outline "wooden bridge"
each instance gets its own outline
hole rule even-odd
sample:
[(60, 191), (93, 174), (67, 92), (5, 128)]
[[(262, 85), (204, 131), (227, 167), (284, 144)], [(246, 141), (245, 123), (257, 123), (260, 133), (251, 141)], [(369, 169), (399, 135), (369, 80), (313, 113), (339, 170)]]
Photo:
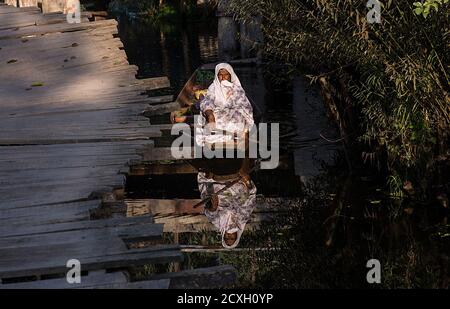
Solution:
[[(161, 137), (161, 129), (167, 129), (167, 125), (151, 125), (143, 113), (163, 113), (176, 108), (172, 97), (151, 97), (142, 94), (149, 90), (170, 87), (167, 77), (136, 80), (137, 67), (129, 64), (120, 39), (116, 38), (117, 24), (115, 20), (89, 21), (89, 16), (83, 15), (83, 23), (69, 24), (62, 13), (42, 14), (38, 7), (18, 8), (0, 3), (0, 270), (1, 288), (168, 288), (217, 287), (232, 284), (237, 276), (231, 266), (224, 266), (156, 274), (145, 281), (130, 281), (127, 271), (131, 266), (178, 263), (184, 258), (177, 244), (165, 244), (162, 240), (164, 224), (156, 224), (151, 213), (147, 212), (135, 217), (126, 216), (127, 206), (124, 200), (124, 175), (127, 171), (127, 163), (152, 155), (153, 139)], [(67, 260), (79, 259), (83, 276), (81, 284), (70, 285), (66, 282)], [(143, 241), (150, 245), (137, 247), (132, 244)]]

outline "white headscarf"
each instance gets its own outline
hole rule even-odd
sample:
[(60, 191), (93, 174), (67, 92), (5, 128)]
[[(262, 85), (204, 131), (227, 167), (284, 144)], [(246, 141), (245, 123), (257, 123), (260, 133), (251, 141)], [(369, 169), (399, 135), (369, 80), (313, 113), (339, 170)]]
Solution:
[[(216, 106), (226, 106), (228, 101), (227, 99), (228, 97), (227, 93), (233, 89), (231, 88), (235, 85), (241, 87), (242, 87), (239, 79), (237, 75), (236, 75), (232, 66), (226, 63), (221, 63), (216, 66), (215, 71), (215, 78), (213, 84), (209, 87), (208, 91), (214, 93), (215, 97), (215, 102)], [(231, 83), (227, 81), (220, 82), (218, 76), (220, 69), (225, 69), (230, 73), (231, 77)]]

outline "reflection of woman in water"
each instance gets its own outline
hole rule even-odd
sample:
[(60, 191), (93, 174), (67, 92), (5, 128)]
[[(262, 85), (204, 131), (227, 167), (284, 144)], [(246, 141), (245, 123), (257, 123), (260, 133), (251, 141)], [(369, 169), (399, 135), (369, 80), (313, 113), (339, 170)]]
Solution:
[[(211, 223), (218, 228), (222, 236), (222, 245), (226, 248), (234, 248), (238, 245), (241, 236), (255, 206), (256, 198), (256, 188), (249, 176), (249, 159), (245, 159), (240, 171), (233, 175), (216, 175), (212, 172), (199, 172), (198, 181), (202, 199), (211, 198), (205, 207), (205, 214)], [(200, 106), (203, 117), (200, 117), (201, 126), (207, 125), (218, 130), (224, 130), (235, 133), (243, 137), (254, 123), (252, 107), (232, 67), (228, 64), (223, 63), (216, 66), (215, 73), (215, 78)], [(235, 181), (232, 186), (216, 195), (214, 194)], [(208, 136), (202, 136), (203, 141), (208, 140)], [(217, 136), (209, 136), (214, 137), (214, 141), (218, 143)], [(224, 139), (231, 136), (225, 134)]]

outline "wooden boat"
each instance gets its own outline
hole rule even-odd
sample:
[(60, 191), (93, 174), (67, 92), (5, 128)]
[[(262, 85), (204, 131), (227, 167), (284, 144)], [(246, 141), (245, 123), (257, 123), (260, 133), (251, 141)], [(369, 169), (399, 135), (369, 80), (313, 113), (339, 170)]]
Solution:
[[(215, 76), (215, 71), (216, 63), (209, 63), (201, 66), (194, 72), (178, 95), (176, 102), (180, 105), (180, 109), (171, 113), (170, 120), (173, 123), (193, 123), (194, 116), (200, 114), (200, 103), (204, 96), (206, 95), (208, 87), (213, 83)], [(228, 62), (235, 67), (238, 74), (239, 72), (239, 67), (242, 66), (254, 65), (256, 60), (254, 59), (246, 59), (242, 60), (236, 60)], [(257, 107), (250, 97), (249, 99), (254, 109), (254, 114), (255, 122), (258, 123), (261, 117)]]
[(200, 112), (200, 103), (206, 94), (208, 88), (214, 80), (215, 68), (215, 64), (208, 64), (202, 66), (195, 71), (185, 85), (177, 97), (176, 102), (180, 105), (180, 109), (171, 113), (170, 117), (171, 123), (193, 123), (194, 115), (198, 115)]
[[(216, 64), (205, 64), (198, 68), (189, 79), (177, 97), (176, 102), (180, 105), (180, 109), (175, 111), (170, 114), (170, 119), (172, 123), (183, 123), (194, 124), (194, 116), (200, 114), (200, 104), (207, 92), (208, 87), (213, 83), (215, 76), (215, 68)], [(200, 170), (207, 170), (212, 171), (218, 175), (232, 174), (237, 172), (241, 168), (243, 163), (243, 159), (238, 159), (233, 159), (194, 160), (190, 163), (195, 166)], [(248, 146), (246, 138), (235, 138), (234, 142), (209, 144), (204, 145), (211, 149), (222, 149), (227, 150), (232, 149), (245, 152)]]

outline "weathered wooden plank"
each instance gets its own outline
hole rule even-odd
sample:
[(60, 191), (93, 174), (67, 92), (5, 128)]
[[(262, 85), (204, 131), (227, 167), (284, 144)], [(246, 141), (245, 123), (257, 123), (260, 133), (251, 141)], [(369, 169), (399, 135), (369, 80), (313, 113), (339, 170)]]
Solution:
[(117, 243), (111, 240), (103, 243), (93, 242), (84, 242), (77, 244), (72, 244), (66, 245), (62, 244), (47, 246), (45, 247), (41, 246), (34, 248), (18, 248), (14, 250), (0, 250), (0, 278), (12, 278), (23, 277), (32, 275), (53, 274), (61, 274), (67, 271), (66, 263), (70, 259), (77, 258), (80, 262), (83, 270), (92, 270), (125, 267), (132, 265), (141, 265), (149, 263), (155, 264), (182, 261), (183, 257), (179, 250), (179, 247), (174, 245), (162, 245), (139, 249), (125, 250)]
[(32, 35), (41, 35), (49, 33), (59, 32), (76, 31), (82, 31), (95, 28), (117, 25), (117, 21), (113, 20), (105, 20), (99, 21), (77, 24), (59, 24), (51, 25), (33, 26), (22, 28), (18, 30), (4, 30), (0, 31), (0, 40), (16, 38), (21, 38)]
[(145, 145), (151, 146), (153, 142), (143, 143), (140, 141), (123, 141), (121, 142), (89, 143), (63, 145), (39, 146), (14, 146), (1, 148), (0, 155), (0, 162), (20, 162), (21, 165), (30, 160), (36, 159), (49, 158), (53, 160), (59, 157), (68, 160), (69, 157), (86, 157), (85, 160), (92, 156), (94, 161), (104, 157), (120, 155), (135, 154), (135, 149), (145, 147)]
[(19, 0), (19, 6), (20, 8), (29, 7), (38, 7), (38, 0)]
[[(0, 116), (0, 145), (8, 145), (0, 155), (1, 198), (0, 217), (0, 278), (10, 278), (32, 275), (65, 273), (67, 259), (80, 258), (83, 270), (121, 267), (145, 263), (164, 263), (181, 260), (182, 256), (176, 246), (156, 246), (146, 249), (128, 250), (123, 241), (131, 242), (161, 237), (162, 225), (148, 224), (149, 218), (142, 217), (116, 221), (75, 221), (85, 219), (99, 204), (99, 200), (91, 201), (87, 200), (123, 186), (123, 176), (116, 174), (123, 163), (139, 157), (134, 149), (142, 147), (142, 142), (130, 141), (136, 139), (147, 140), (153, 136), (160, 136), (160, 128), (148, 126), (148, 120), (141, 116), (143, 105), (166, 102), (174, 98), (170, 96), (151, 98), (140, 96), (139, 92), (171, 86), (167, 78), (135, 80), (136, 67), (128, 65), (126, 54), (120, 49), (123, 45), (111, 36), (117, 32), (115, 20), (74, 25), (62, 24), (34, 26), (33, 24), (61, 21), (64, 16), (56, 14), (45, 16), (33, 13), (29, 15), (25, 14), (8, 15), (0, 21), (0, 28), (24, 26), (28, 27), (0, 31), (0, 78), (5, 81), (0, 88), (1, 103)], [(134, 283), (106, 281), (95, 286), (133, 288), (168, 287), (169, 279), (159, 281)], [(29, 90), (30, 85), (36, 83), (43, 85)], [(12, 144), (23, 145), (28, 143), (34, 146), (13, 147)], [(55, 143), (48, 146), (35, 145), (41, 143)]]
[(28, 282), (15, 283), (9, 284), (0, 284), (0, 289), (63, 289), (86, 288), (93, 288), (107, 284), (113, 285), (114, 284), (126, 284), (128, 281), (127, 276), (124, 272), (105, 273), (91, 272), (86, 276), (81, 276), (81, 283), (77, 284), (68, 284), (66, 277), (62, 278), (45, 280), (40, 280)]
[[(119, 218), (115, 218), (100, 220), (94, 220), (75, 222), (53, 224), (39, 225), (31, 226), (33, 225), (24, 225), (18, 226), (18, 229), (8, 229), (8, 227), (0, 227), (1, 229), (0, 238), (27, 236), (33, 236), (46, 234), (59, 233), (71, 231), (82, 231), (101, 230), (106, 228), (135, 226), (142, 225), (154, 225), (154, 219), (150, 216), (138, 216), (140, 217)], [(160, 227), (156, 225), (155, 229), (159, 229)]]
[[(7, 209), (0, 208), (0, 220), (7, 220), (16, 219), (24, 217), (47, 216), (52, 216), (53, 214), (57, 214), (61, 212), (88, 211), (96, 208), (100, 206), (102, 200), (88, 200), (86, 201), (80, 201), (64, 204), (47, 205), (43, 206), (30, 207)], [(1, 238), (6, 235), (0, 235)], [(86, 220), (90, 219), (87, 216)]]
[[(73, 168), (60, 169), (60, 174), (57, 170), (52, 173), (45, 171), (34, 170), (34, 173), (25, 173), (20, 170), (14, 171), (9, 174), (4, 173), (0, 175), (3, 178), (11, 178), (10, 182), (5, 181), (1, 181), (0, 184), (2, 187), (1, 192), (5, 195), (5, 199), (17, 196), (24, 195), (27, 187), (31, 190), (45, 186), (50, 187), (55, 187), (57, 191), (58, 184), (65, 186), (75, 185), (76, 187), (77, 182), (81, 182), (88, 177), (93, 178), (93, 180), (86, 180), (84, 186), (91, 185), (95, 187), (102, 182), (111, 186), (121, 187), (124, 183), (124, 179), (122, 175), (118, 175), (118, 171), (120, 171), (121, 165), (113, 165), (110, 170), (108, 165), (104, 170), (92, 170), (89, 172), (89, 167), (83, 168), (78, 168), (78, 172), (73, 175), (69, 173), (73, 173)], [(68, 170), (70, 177), (65, 178), (64, 175)], [(16, 193), (7, 193), (12, 190), (18, 191)], [(34, 183), (41, 183), (35, 187)], [(42, 174), (44, 175), (34, 176), (36, 174)], [(29, 177), (25, 176), (27, 175), (32, 175)]]
[[(85, 58), (89, 56), (92, 57), (100, 55), (103, 57), (109, 55), (114, 56), (118, 55), (126, 58), (125, 52), (117, 47), (117, 42), (111, 39), (109, 41), (109, 46), (105, 44), (103, 48), (93, 50), (84, 44), (82, 45), (57, 48), (51, 48), (41, 45), (33, 47), (29, 45), (27, 39), (22, 39), (22, 50), (14, 54), (12, 53), (17, 50), (12, 48), (3, 50), (0, 54), (2, 57), (0, 64), (3, 68), (17, 68), (21, 64), (25, 65), (35, 61), (34, 66), (38, 66), (40, 67), (53, 65), (57, 67), (58, 63), (62, 65), (72, 63), (74, 59), (69, 58), (66, 62), (64, 58), (58, 58), (58, 56), (73, 55), (78, 55)], [(12, 58), (17, 60), (13, 65), (10, 63), (5, 63), (4, 60), (8, 60)], [(33, 54), (29, 56), (29, 52), (33, 52)], [(75, 42), (74, 44), (81, 44)], [(99, 41), (105, 43), (105, 41)]]
[(44, 13), (55, 12), (62, 12), (66, 10), (67, 8), (67, 0), (42, 0), (42, 9)]
[(156, 105), (148, 107), (147, 107), (143, 113), (146, 117), (150, 117), (150, 116), (162, 114), (174, 111), (179, 109), (180, 107), (179, 103), (177, 102), (171, 102), (171, 103)]
[[(20, 121), (19, 116), (15, 115), (3, 120), (0, 124), (0, 145), (22, 144), (41, 143), (59, 142), (91, 140), (126, 140), (131, 138), (138, 139), (146, 139), (161, 136), (161, 131), (157, 128), (146, 126), (133, 127), (128, 124), (131, 119), (135, 122), (140, 119), (145, 125), (145, 118), (139, 116), (137, 111), (140, 110), (139, 106), (130, 105), (128, 108), (91, 111), (76, 111), (64, 114), (58, 113), (37, 115), (24, 121)], [(96, 128), (92, 127), (84, 126), (83, 123), (97, 124), (98, 123), (102, 124)], [(75, 123), (77, 127), (70, 127), (69, 123)], [(14, 138), (11, 138), (11, 132), (14, 132)], [(107, 127), (102, 128), (103, 124), (107, 124)], [(137, 110), (134, 114), (132, 110)]]
[(13, 14), (6, 16), (2, 16), (0, 23), (0, 30), (2, 30), (20, 27), (24, 27), (38, 25), (43, 25), (60, 23), (67, 22), (66, 16), (62, 14), (43, 15), (39, 14)]
[[(55, 33), (42, 36), (27, 37), (26, 39), (6, 40), (2, 41), (0, 45), (2, 48), (0, 55), (2, 56), (8, 52), (14, 51), (21, 52), (28, 49), (36, 51), (40, 51), (56, 49), (68, 49), (80, 47), (94, 43), (99, 46), (104, 46), (109, 47), (114, 46), (118, 48), (123, 47), (123, 44), (119, 38), (114, 38), (113, 34), (114, 29), (118, 29), (114, 26), (105, 28), (95, 29), (88, 31), (69, 33)], [(105, 33), (99, 31), (104, 29), (110, 29)]]
[(12, 7), (4, 6), (1, 9), (0, 7), (0, 12), (2, 19), (5, 18), (15, 15), (31, 15), (29, 16), (38, 15), (42, 15), (42, 13), (37, 7), (31, 9), (31, 8), (27, 10), (17, 9), (14, 11), (10, 10), (9, 12), (3, 11), (5, 9), (9, 9)]
[(60, 144), (93, 143), (98, 142), (98, 143), (119, 141), (117, 142), (135, 140), (147, 141), (154, 137), (158, 135), (147, 135), (137, 134), (133, 135), (123, 134), (122, 136), (118, 135), (114, 136), (79, 136), (76, 138), (72, 138), (40, 139), (36, 138), (10, 139), (0, 139), (0, 146), (6, 146), (29, 145), (53, 145)]
[(151, 97), (147, 100), (148, 104), (152, 105), (157, 104), (173, 102), (174, 96), (172, 95), (166, 95), (168, 96), (163, 96)]
[[(102, 49), (97, 52), (92, 51), (78, 54), (76, 50), (56, 50), (43, 56), (39, 53), (31, 53), (27, 55), (9, 56), (5, 54), (5, 60), (0, 63), (0, 67), (2, 74), (10, 75), (16, 71), (18, 72), (27, 70), (27, 66), (30, 73), (36, 72), (32, 70), (39, 70), (45, 73), (51, 71), (73, 68), (95, 63), (101, 68), (104, 64), (122, 65), (127, 66), (128, 64), (126, 54), (123, 50), (112, 48), (110, 50), (106, 49)], [(30, 66), (33, 63), (32, 69)]]
[(75, 48), (81, 46), (95, 44), (101, 46), (120, 48), (124, 45), (112, 36), (117, 33), (118, 30), (116, 26), (108, 26), (101, 28), (96, 28), (84, 31), (67, 33), (55, 33), (47, 34), (44, 36), (28, 36), (23, 39), (18, 39), (4, 40), (0, 41), (0, 47), (2, 47), (0, 54), (5, 54), (14, 50), (26, 49), (39, 50), (37, 51), (56, 49), (60, 48), (67, 49)]
[[(28, 187), (33, 188), (34, 184), (38, 186), (45, 186), (70, 185), (84, 179), (91, 185), (102, 182), (108, 183), (111, 185), (118, 186), (122, 185), (124, 180), (123, 176), (118, 173), (120, 165), (112, 165), (93, 168), (91, 167), (84, 167), (64, 168), (59, 170), (50, 168), (42, 171), (40, 173), (35, 171), (18, 170), (7, 173), (2, 173), (1, 176), (5, 178), (9, 178), (9, 180), (2, 180), (1, 183), (3, 193), (8, 193), (3, 191)], [(20, 175), (15, 175), (15, 174), (20, 171)], [(95, 178), (91, 180), (87, 180), (90, 178)]]
[[(90, 169), (100, 167), (107, 167), (116, 172), (117, 174), (117, 168), (122, 167), (124, 162), (134, 157), (132, 153), (128, 154), (111, 156), (107, 158), (100, 157), (93, 167), (92, 163), (86, 162), (86, 157), (81, 157), (75, 158), (70, 162), (71, 166), (68, 166), (66, 158), (62, 158), (58, 156), (54, 159), (50, 158), (46, 158), (42, 160), (27, 161), (20, 165), (10, 161), (5, 164), (0, 163), (0, 167), (6, 166), (0, 173), (0, 177), (6, 177), (21, 170), (25, 169), (29, 172), (32, 171), (35, 173), (45, 172), (47, 170), (64, 169), (82, 168)], [(54, 179), (53, 177), (48, 180)], [(64, 170), (61, 171), (63, 174)]]
[(71, 222), (90, 219), (90, 211), (99, 207), (102, 202), (98, 200), (78, 202), (64, 204), (30, 207), (23, 208), (3, 209), (0, 210), (0, 226), (4, 227), (0, 236), (0, 237), (8, 236), (7, 226), (14, 226), (18, 228), (23, 225), (41, 225), (65, 222)]
[(143, 132), (137, 132), (135, 133), (127, 130), (123, 132), (113, 132), (109, 134), (104, 133), (104, 134), (93, 132), (89, 132), (85, 134), (81, 133), (72, 137), (63, 135), (46, 138), (45, 132), (37, 132), (31, 136), (27, 136), (26, 132), (20, 136), (14, 138), (0, 137), (0, 146), (27, 145), (42, 145), (65, 144), (81, 143), (106, 142), (138, 140), (146, 141), (152, 138), (159, 137), (161, 132), (155, 132), (154, 129), (150, 129)]
[(0, 206), (4, 209), (19, 207), (41, 206), (50, 204), (65, 203), (82, 200), (89, 198), (93, 195), (94, 192), (110, 192), (119, 186), (119, 184), (114, 184), (108, 185), (100, 181), (97, 183), (93, 182), (85, 183), (77, 180), (72, 182), (73, 183), (68, 182), (64, 184), (50, 185), (42, 185), (36, 184), (32, 186), (28, 186), (17, 192), (11, 192), (11, 190), (2, 190), (0, 193), (2, 196), (2, 200), (0, 200)]
[(161, 279), (159, 280), (142, 281), (123, 283), (116, 283), (100, 285), (93, 286), (92, 288), (97, 289), (168, 289), (170, 285), (170, 279)]
[[(12, 250), (23, 247), (29, 247), (44, 246), (58, 244), (68, 244), (86, 241), (96, 241), (100, 243), (109, 239), (115, 236), (127, 243), (162, 239), (163, 227), (161, 224), (146, 224), (140, 224), (125, 226), (115, 226), (98, 229), (80, 229), (65, 231), (64, 232), (60, 231), (56, 233), (48, 233), (31, 235), (8, 237), (0, 237), (0, 249), (5, 249), (9, 248)], [(31, 219), (29, 224), (34, 224)]]
[(151, 280), (170, 279), (170, 289), (201, 289), (207, 288), (211, 289), (229, 287), (236, 283), (237, 277), (237, 271), (232, 265), (222, 265), (219, 266), (189, 270), (173, 273), (169, 273), (152, 276)]
[(5, 3), (9, 5), (2, 5), (0, 8), (0, 14), (23, 13), (21, 12), (39, 12), (40, 14), (41, 10), (37, 7), (28, 7), (18, 8), (14, 7), (16, 3), (16, 1), (14, 0), (5, 0)]
[[(14, 105), (14, 96), (9, 93), (3, 95), (5, 98), (4, 103), (5, 109), (0, 114), (2, 118), (14, 118), (32, 115), (38, 115), (47, 114), (53, 112), (73, 112), (112, 110), (121, 108), (125, 108), (130, 104), (136, 105), (128, 108), (127, 117), (134, 110), (141, 111), (145, 108), (148, 101), (147, 97), (139, 93), (145, 90), (142, 86), (124, 85), (116, 81), (119, 85), (123, 85), (124, 87), (119, 86), (115, 89), (101, 88), (93, 89), (100, 93), (77, 94), (73, 92), (66, 91), (66, 94), (58, 91), (63, 88), (61, 84), (57, 86), (46, 84), (47, 86), (38, 90), (33, 88), (27, 93), (25, 88), (18, 89), (17, 98), (23, 103)], [(50, 97), (48, 92), (55, 90), (55, 97)], [(82, 100), (90, 103), (88, 104), (81, 104)], [(134, 112), (133, 116), (141, 116)], [(24, 100), (37, 100), (30, 102)], [(47, 98), (47, 105), (44, 103)]]
[[(141, 161), (136, 164), (139, 165), (146, 161), (165, 161), (169, 160), (170, 161), (174, 161), (186, 159), (187, 158), (177, 158), (173, 157), (171, 147), (155, 147), (152, 145), (150, 146), (141, 148), (136, 152), (142, 156)], [(194, 149), (192, 149), (191, 156), (188, 156), (188, 158), (193, 158), (194, 156)]]
[(80, 284), (69, 284), (65, 278), (60, 279), (44, 280), (12, 284), (6, 284), (0, 285), (0, 289), (168, 289), (170, 284), (170, 279), (164, 279), (148, 281), (128, 282), (126, 276), (122, 273), (106, 273), (106, 274), (94, 276), (93, 275), (83, 276), (82, 275)]

